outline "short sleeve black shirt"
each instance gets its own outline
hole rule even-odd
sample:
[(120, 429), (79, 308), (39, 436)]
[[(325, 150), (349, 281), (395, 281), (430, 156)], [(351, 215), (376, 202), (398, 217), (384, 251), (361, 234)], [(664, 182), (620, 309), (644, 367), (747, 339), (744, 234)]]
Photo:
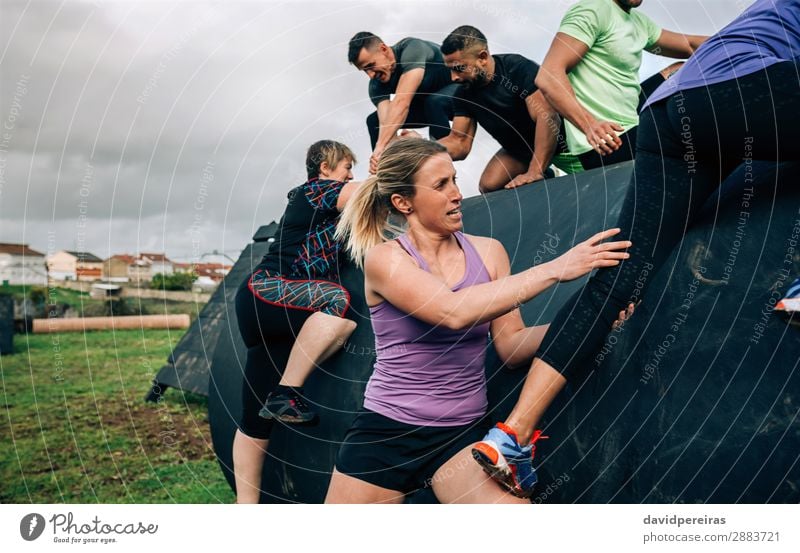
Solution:
[(369, 95), (372, 102), (377, 106), (380, 102), (390, 99), (390, 95), (395, 93), (400, 78), (404, 71), (419, 68), (423, 68), (425, 72), (417, 93), (428, 94), (436, 93), (451, 82), (450, 73), (445, 65), (441, 51), (438, 45), (429, 41), (410, 37), (403, 39), (392, 47), (397, 61), (395, 70), (388, 83), (382, 83), (377, 80), (369, 80)]
[(279, 224), (275, 238), (258, 267), (276, 275), (280, 275), (291, 279), (313, 279), (338, 281), (339, 256), (340, 244), (333, 238), (339, 214), (336, 207), (340, 193), (346, 183), (332, 180), (312, 179), (288, 192), (288, 204)]
[(530, 116), (525, 102), (526, 98), (536, 91), (535, 79), (539, 69), (539, 65), (523, 56), (515, 54), (500, 54), (493, 56), (495, 63), (495, 70), (493, 78), (487, 85), (480, 87), (459, 86), (454, 98), (454, 117), (465, 116), (473, 119), (514, 156), (523, 159), (530, 159), (533, 152), (535, 125)]

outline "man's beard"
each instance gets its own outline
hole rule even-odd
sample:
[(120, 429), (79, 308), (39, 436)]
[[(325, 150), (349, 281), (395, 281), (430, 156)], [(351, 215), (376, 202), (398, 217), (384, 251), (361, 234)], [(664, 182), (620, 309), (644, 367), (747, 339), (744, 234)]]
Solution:
[(476, 71), (473, 80), (465, 83), (468, 89), (472, 89), (479, 88), (486, 86), (490, 81), (485, 71)]

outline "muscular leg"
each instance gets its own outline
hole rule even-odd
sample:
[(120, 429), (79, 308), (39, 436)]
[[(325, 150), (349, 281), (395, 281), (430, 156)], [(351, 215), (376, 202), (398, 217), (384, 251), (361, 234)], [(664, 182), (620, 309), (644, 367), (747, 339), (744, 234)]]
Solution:
[(439, 468), (433, 476), (432, 485), (435, 494), (441, 503), (480, 504), (498, 503), (515, 504), (530, 504), (529, 500), (518, 498), (506, 492), (483, 471), (479, 465), (474, 462), (471, 453), (471, 445), (462, 450)]
[(491, 159), (484, 170), (479, 182), (479, 189), (481, 193), (485, 193), (495, 191), (501, 189), (515, 177), (525, 172), (528, 168), (529, 163), (521, 161), (513, 156), (502, 147)]
[(263, 463), (265, 458), (269, 440), (254, 438), (246, 435), (237, 429), (233, 444), (233, 455), (234, 473), (237, 497), (237, 504), (258, 504), (261, 491), (261, 479)]
[(301, 387), (314, 369), (342, 347), (346, 340), (356, 328), (356, 323), (350, 320), (320, 312), (316, 312), (311, 315), (303, 325), (292, 348), (284, 373), (279, 383), (284, 386)]
[(334, 468), (325, 503), (342, 504), (392, 503), (402, 503), (405, 497), (402, 492), (381, 487), (339, 472)]

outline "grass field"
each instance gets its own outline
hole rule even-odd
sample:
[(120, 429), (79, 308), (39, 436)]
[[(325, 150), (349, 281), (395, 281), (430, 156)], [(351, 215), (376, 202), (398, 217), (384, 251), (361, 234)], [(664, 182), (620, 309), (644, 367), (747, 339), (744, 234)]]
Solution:
[(0, 503), (230, 503), (235, 499), (217, 464), (211, 443), (205, 398), (169, 388), (158, 405), (142, 401), (150, 382), (184, 332), (161, 330), (134, 330), (15, 336), (14, 354), (0, 357)]

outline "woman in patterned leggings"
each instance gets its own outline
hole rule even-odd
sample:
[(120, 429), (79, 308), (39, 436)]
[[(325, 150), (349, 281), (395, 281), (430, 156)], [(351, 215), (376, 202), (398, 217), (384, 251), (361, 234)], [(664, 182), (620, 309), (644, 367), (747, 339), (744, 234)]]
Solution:
[[(284, 423), (313, 423), (317, 416), (303, 400), (302, 385), (316, 366), (338, 351), (356, 327), (356, 323), (346, 318), (350, 301), (349, 293), (339, 282), (339, 245), (333, 237), (339, 214), (356, 187), (351, 170), (356, 158), (347, 146), (330, 140), (315, 142), (308, 150), (306, 161), (308, 180), (288, 193), (288, 205), (280, 222), (279, 229), (265, 257), (242, 284), (236, 296), (236, 312), (241, 335), (248, 349), (242, 393), (243, 412), (234, 438), (233, 459), (238, 503), (258, 503), (260, 495), (262, 468), (272, 427), (276, 419)], [(272, 369), (266, 343), (293, 342), (287, 365), (282, 373)]]

